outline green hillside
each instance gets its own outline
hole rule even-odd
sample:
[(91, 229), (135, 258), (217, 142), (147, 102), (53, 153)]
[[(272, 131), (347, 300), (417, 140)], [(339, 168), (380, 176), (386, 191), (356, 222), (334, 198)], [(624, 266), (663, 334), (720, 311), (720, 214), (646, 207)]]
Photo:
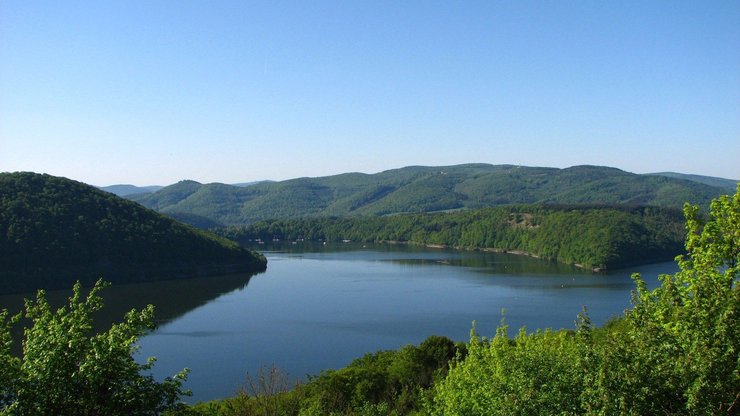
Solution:
[(448, 213), (422, 214), (409, 214), (381, 217), (308, 218), (304, 219), (264, 220), (247, 226), (233, 227), (220, 231), (225, 236), (243, 242), (250, 240), (310, 240), (372, 242), (392, 241), (473, 249), (486, 249), (527, 253), (547, 259), (601, 269), (671, 259), (682, 252), (684, 235), (683, 218), (679, 210), (655, 207), (526, 205), (489, 208)]
[(670, 172), (660, 172), (658, 173), (651, 173), (650, 175), (669, 177), (670, 178), (683, 179), (716, 187), (723, 188), (728, 193), (733, 193), (737, 186), (739, 180), (735, 180), (708, 176)]
[(261, 182), (245, 188), (221, 184), (201, 184), (191, 181), (183, 181), (151, 194), (129, 196), (145, 206), (169, 215), (189, 214), (227, 225), (249, 224), (263, 219), (321, 216), (370, 216), (469, 209), (511, 204), (613, 204), (648, 205), (680, 208), (686, 201), (706, 207), (711, 199), (723, 193), (723, 189), (694, 181), (661, 176), (632, 174), (615, 168), (592, 166), (578, 166), (565, 169), (502, 165), (469, 164), (443, 167), (409, 167), (372, 174), (352, 173), (316, 178), (301, 178), (277, 182)]
[(165, 279), (264, 270), (266, 263), (264, 257), (248, 251), (227, 240), (182, 224), (132, 202), (84, 184), (63, 178), (31, 173), (2, 173), (0, 177), (0, 292), (33, 290), (37, 288), (68, 287), (77, 279), (90, 284), (101, 276), (112, 282), (126, 282)]

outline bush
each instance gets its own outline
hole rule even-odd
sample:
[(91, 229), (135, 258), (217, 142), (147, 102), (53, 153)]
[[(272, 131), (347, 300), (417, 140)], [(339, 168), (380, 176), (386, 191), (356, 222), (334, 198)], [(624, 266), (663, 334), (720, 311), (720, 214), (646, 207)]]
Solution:
[(712, 202), (708, 220), (703, 220), (697, 207), (687, 205), (684, 209), (687, 233), (686, 244), (687, 256), (678, 256), (679, 273), (660, 276), (661, 286), (650, 292), (639, 274), (632, 276), (636, 283), (632, 309), (622, 318), (599, 330), (592, 330), (587, 316), (583, 316), (575, 333), (568, 331), (527, 333), (523, 330), (511, 341), (504, 325), (491, 341), (473, 336), (470, 340), (468, 358), (450, 370), (446, 379), (435, 387), (433, 400), (427, 406), (430, 413), (439, 415), (596, 414), (676, 414), (699, 415), (738, 414), (740, 407), (740, 290), (738, 283), (740, 272), (740, 186), (734, 197), (723, 196)]
[(152, 305), (140, 311), (133, 310), (126, 314), (123, 322), (113, 325), (108, 331), (96, 334), (92, 332), (92, 314), (102, 308), (103, 304), (98, 294), (106, 285), (99, 280), (83, 300), (80, 283), (75, 284), (68, 304), (54, 312), (46, 300), (44, 291), (39, 291), (35, 301), (26, 300), (25, 315), (33, 324), (24, 330), (23, 358), (14, 357), (11, 352), (10, 325), (20, 320), (20, 314), (11, 318), (5, 310), (0, 315), (0, 413), (14, 415), (156, 415), (181, 408), (180, 397), (188, 393), (181, 389), (187, 370), (158, 383), (152, 376), (140, 374), (151, 369), (154, 362), (152, 357), (144, 364), (137, 363), (132, 356), (138, 349), (134, 342), (154, 328)]

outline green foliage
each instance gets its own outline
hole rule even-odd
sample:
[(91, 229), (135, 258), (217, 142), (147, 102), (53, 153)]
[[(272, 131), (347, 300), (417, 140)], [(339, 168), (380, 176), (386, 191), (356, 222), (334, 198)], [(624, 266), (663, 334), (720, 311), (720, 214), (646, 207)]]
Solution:
[(527, 334), (523, 328), (513, 340), (508, 338), (506, 326), (501, 326), (493, 339), (487, 340), (472, 333), (467, 357), (463, 362), (451, 369), (447, 378), (436, 388), (434, 400), (436, 406), (430, 409), (430, 414), (451, 416), (458, 415), (538, 415), (573, 414), (578, 412), (579, 395), (583, 386), (578, 362), (579, 352), (578, 342), (573, 334), (565, 331), (553, 332), (548, 330)]
[(92, 315), (103, 307), (98, 292), (105, 286), (100, 280), (84, 300), (80, 283), (75, 284), (72, 296), (66, 306), (54, 311), (50, 308), (43, 291), (39, 291), (35, 302), (27, 299), (25, 315), (33, 324), (25, 329), (22, 358), (13, 357), (10, 353), (9, 321), (6, 310), (0, 316), (0, 361), (0, 413), (10, 415), (153, 415), (181, 408), (180, 397), (185, 393), (181, 388), (186, 376), (186, 370), (159, 383), (149, 375), (141, 375), (151, 369), (155, 359), (150, 358), (146, 364), (139, 364), (132, 358), (137, 348), (134, 342), (153, 328), (153, 307), (130, 311), (121, 323), (113, 325), (107, 332), (92, 334)]
[(622, 266), (672, 258), (682, 251), (682, 225), (680, 211), (655, 207), (578, 206), (530, 205), (501, 207), (448, 213), (396, 215), (385, 217), (339, 218), (311, 218), (287, 220), (268, 220), (241, 227), (232, 227), (218, 232), (227, 237), (239, 241), (260, 239), (264, 241), (301, 239), (335, 241), (349, 240), (364, 242), (399, 241), (420, 244), (442, 245), (470, 249), (489, 249), (528, 253), (547, 259), (599, 268)]
[(229, 241), (179, 223), (129, 201), (81, 183), (58, 177), (28, 173), (0, 174), (0, 293), (12, 291), (31, 291), (40, 288), (69, 287), (76, 280), (82, 280), (83, 284), (90, 285), (101, 275), (114, 282), (122, 282), (251, 271), (265, 269), (265, 260)]
[[(619, 204), (660, 206), (680, 208), (685, 201), (706, 206), (712, 198), (721, 194), (725, 189), (694, 181), (658, 176), (633, 174), (609, 167), (581, 166), (563, 169), (503, 165), (467, 164), (458, 166), (428, 167), (414, 166), (372, 174), (351, 173), (317, 178), (301, 178), (278, 182), (264, 182), (245, 187), (183, 181), (150, 194), (130, 195), (131, 199), (160, 212), (179, 215), (190, 214), (226, 225), (250, 224), (259, 220), (335, 216), (378, 216), (402, 213), (413, 213), (471, 209), (512, 204)], [(198, 224), (208, 224), (200, 219)]]
[(587, 394), (589, 406), (607, 415), (623, 408), (639, 414), (658, 413), (715, 414), (737, 412), (740, 398), (740, 372), (738, 348), (740, 344), (740, 289), (738, 285), (740, 257), (740, 187), (734, 197), (723, 196), (712, 202), (709, 219), (705, 222), (699, 215), (698, 208), (687, 205), (685, 209), (687, 234), (686, 244), (687, 256), (677, 258), (680, 269), (676, 274), (660, 276), (663, 285), (650, 292), (638, 274), (634, 276), (637, 286), (633, 308), (626, 316), (626, 335), (608, 349), (601, 345), (593, 346), (599, 365)]
[(654, 414), (699, 415), (738, 414), (740, 397), (740, 289), (737, 284), (740, 273), (740, 186), (737, 192), (733, 198), (724, 196), (712, 202), (709, 220), (703, 220), (697, 207), (685, 206), (687, 255), (676, 258), (681, 270), (674, 275), (661, 275), (661, 287), (650, 291), (639, 275), (634, 276), (637, 288), (633, 297), (633, 307), (623, 318), (609, 322), (604, 328), (593, 330), (586, 314), (582, 315), (575, 333), (565, 331), (528, 334), (523, 330), (511, 341), (503, 325), (491, 341), (472, 336), (467, 359), (451, 369), (447, 378), (435, 386), (434, 397), (427, 405), (429, 413), (441, 415), (549, 414), (640, 415)]
[(12, 354), (12, 343), (11, 326), (16, 323), (20, 319), (20, 315), (10, 318), (7, 310), (0, 310), (0, 409), (3, 409), (12, 403), (15, 397), (14, 382), (20, 378), (21, 370), (21, 363), (20, 359)]
[(325, 371), (310, 381), (305, 387), (307, 397), (302, 407), (310, 414), (371, 414), (381, 408), (385, 408), (397, 414), (407, 414), (412, 410), (420, 408), (423, 389), (429, 388), (435, 380), (444, 375), (449, 362), (463, 352), (448, 338), (433, 336), (424, 341), (419, 347), (408, 345), (396, 351), (382, 351), (359, 358), (343, 369)]

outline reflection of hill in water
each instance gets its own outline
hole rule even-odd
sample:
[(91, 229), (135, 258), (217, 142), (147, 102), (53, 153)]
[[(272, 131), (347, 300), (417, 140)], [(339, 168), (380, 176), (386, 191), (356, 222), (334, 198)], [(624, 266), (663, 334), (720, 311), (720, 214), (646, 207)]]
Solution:
[(175, 319), (227, 293), (237, 290), (243, 290), (248, 284), (253, 274), (234, 274), (221, 276), (152, 282), (139, 284), (121, 285), (109, 288), (102, 294), (105, 301), (105, 322), (107, 326), (132, 308), (140, 309), (149, 304), (155, 305), (155, 316), (158, 324), (162, 324)]
[[(220, 276), (119, 285), (111, 286), (103, 291), (104, 307), (95, 317), (94, 327), (96, 331), (107, 330), (114, 323), (120, 322), (125, 314), (132, 309), (141, 309), (149, 304), (155, 305), (155, 318), (159, 325), (169, 322), (231, 291), (245, 289), (253, 274), (234, 274)], [(35, 294), (26, 293), (0, 296), (0, 309), (7, 309), (15, 314), (23, 308), (24, 297), (35, 299)], [(71, 290), (47, 291), (47, 298), (52, 307), (56, 309), (64, 305), (71, 294)], [(23, 327), (29, 324), (25, 319), (13, 328), (14, 352), (20, 353), (20, 341)]]
[[(486, 274), (502, 274), (527, 276), (545, 274), (593, 275), (592, 270), (577, 267), (573, 265), (556, 262), (519, 254), (447, 248), (427, 247), (422, 245), (399, 243), (330, 243), (326, 244), (308, 241), (296, 243), (282, 242), (271, 242), (261, 245), (244, 245), (248, 249), (261, 251), (268, 254), (272, 252), (305, 255), (321, 255), (322, 260), (338, 253), (338, 259), (347, 260), (356, 259), (374, 261), (385, 261), (407, 266), (446, 265), (470, 268)], [(362, 253), (372, 253), (365, 257)], [(348, 257), (347, 253), (356, 254)]]

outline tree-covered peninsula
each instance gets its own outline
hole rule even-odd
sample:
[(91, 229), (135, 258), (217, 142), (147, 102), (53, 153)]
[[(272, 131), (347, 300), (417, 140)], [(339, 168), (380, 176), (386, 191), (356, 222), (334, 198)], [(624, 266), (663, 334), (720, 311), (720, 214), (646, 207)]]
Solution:
[(382, 217), (312, 218), (262, 221), (246, 226), (225, 228), (217, 232), (237, 241), (305, 240), (339, 242), (346, 240), (361, 242), (400, 242), (461, 248), (503, 251), (525, 254), (590, 268), (604, 269), (670, 259), (682, 252), (684, 231), (681, 212), (673, 209), (652, 207), (596, 206), (518, 205), (457, 212), (426, 214), (408, 214)]
[(0, 178), (0, 293), (27, 291), (42, 288), (69, 288), (77, 279), (91, 286), (100, 276), (114, 283), (134, 282), (265, 270), (266, 259), (225, 239), (183, 224), (129, 201), (82, 183), (63, 178), (33, 173), (1, 173)]

